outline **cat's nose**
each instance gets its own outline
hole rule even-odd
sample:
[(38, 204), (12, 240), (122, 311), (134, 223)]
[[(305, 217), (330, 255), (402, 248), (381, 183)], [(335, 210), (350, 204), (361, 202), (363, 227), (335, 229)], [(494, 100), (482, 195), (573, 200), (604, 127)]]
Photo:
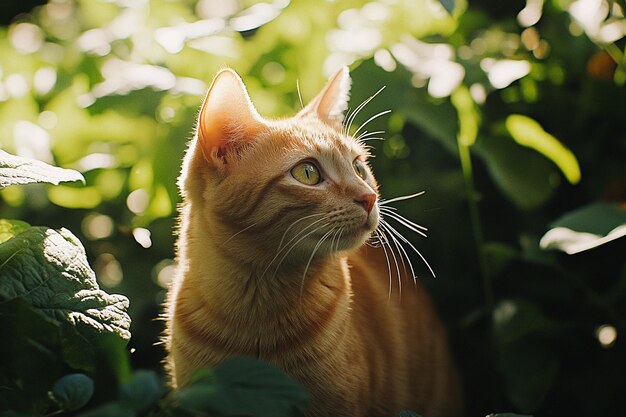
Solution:
[(359, 198), (354, 200), (355, 202), (356, 203), (360, 205), (365, 209), (368, 214), (370, 213), (375, 203), (377, 198), (376, 194), (372, 193), (371, 193), (363, 195)]

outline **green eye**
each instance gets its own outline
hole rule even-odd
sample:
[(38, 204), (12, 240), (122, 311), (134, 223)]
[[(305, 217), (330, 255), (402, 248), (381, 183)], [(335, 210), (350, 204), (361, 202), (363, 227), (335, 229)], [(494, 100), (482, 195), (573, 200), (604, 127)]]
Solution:
[(316, 165), (310, 162), (301, 162), (291, 169), (291, 175), (297, 180), (302, 183), (306, 185), (315, 185), (321, 182), (321, 176), (319, 170)]
[(364, 165), (362, 161), (358, 159), (357, 159), (353, 162), (353, 166), (355, 171), (360, 178), (365, 179), (367, 175), (367, 173)]

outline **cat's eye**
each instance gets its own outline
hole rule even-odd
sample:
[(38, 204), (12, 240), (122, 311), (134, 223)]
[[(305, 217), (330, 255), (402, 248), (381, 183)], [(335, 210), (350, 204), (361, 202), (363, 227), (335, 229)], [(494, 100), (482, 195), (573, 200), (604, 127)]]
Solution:
[(362, 161), (358, 159), (357, 159), (353, 162), (353, 166), (355, 171), (360, 178), (365, 179), (367, 175), (367, 173), (364, 165)]
[(315, 185), (321, 182), (321, 176), (319, 170), (316, 165), (311, 162), (301, 162), (291, 169), (291, 175), (297, 180), (302, 183), (306, 185)]

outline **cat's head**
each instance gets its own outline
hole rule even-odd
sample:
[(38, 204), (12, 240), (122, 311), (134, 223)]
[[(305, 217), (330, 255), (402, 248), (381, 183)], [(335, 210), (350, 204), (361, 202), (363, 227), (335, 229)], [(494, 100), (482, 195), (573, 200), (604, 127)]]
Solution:
[(224, 246), (233, 245), (241, 250), (243, 244), (258, 256), (279, 257), (308, 260), (314, 253), (323, 254), (360, 247), (378, 226), (379, 216), (377, 184), (367, 163), (369, 154), (365, 146), (347, 133), (343, 126), (343, 113), (347, 107), (350, 79), (347, 68), (342, 68), (329, 81), (322, 91), (294, 117), (282, 120), (265, 120), (256, 111), (240, 78), (233, 70), (225, 69), (217, 74), (207, 94), (199, 114), (196, 137), (190, 144), (179, 183), (185, 201), (213, 238), (222, 239)]

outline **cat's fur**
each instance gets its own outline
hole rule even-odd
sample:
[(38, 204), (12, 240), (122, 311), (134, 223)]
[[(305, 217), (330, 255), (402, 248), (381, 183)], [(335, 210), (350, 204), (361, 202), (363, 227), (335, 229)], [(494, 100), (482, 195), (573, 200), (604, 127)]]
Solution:
[[(363, 144), (343, 132), (342, 123), (350, 81), (346, 67), (333, 76), (323, 91), (293, 119), (266, 121), (255, 110), (237, 73), (225, 69), (216, 76), (200, 111), (196, 136), (190, 143), (178, 184), (184, 199), (180, 214), (180, 234), (178, 240), (178, 272), (168, 297), (167, 364), (173, 386), (184, 386), (196, 368), (213, 366), (230, 355), (249, 355), (274, 363), (307, 387), (313, 397), (308, 416), (332, 417), (395, 416), (400, 409), (412, 409), (428, 417), (460, 415), (461, 397), (457, 375), (451, 362), (446, 336), (427, 295), (410, 277), (402, 276), (403, 288), (400, 298), (395, 268), (390, 275), (384, 250), (364, 245), (379, 222), (378, 186), (365, 162), (369, 154)], [(302, 160), (315, 161), (325, 181), (316, 185), (303, 185), (293, 177), (290, 170)], [(366, 173), (362, 179), (352, 166), (355, 159), (363, 160)]]

